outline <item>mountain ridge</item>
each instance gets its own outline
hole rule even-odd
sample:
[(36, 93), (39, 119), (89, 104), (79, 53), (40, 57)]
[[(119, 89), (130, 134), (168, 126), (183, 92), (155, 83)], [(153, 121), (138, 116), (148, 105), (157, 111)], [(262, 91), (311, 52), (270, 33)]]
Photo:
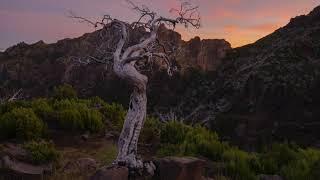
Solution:
[[(309, 145), (313, 145), (320, 140), (318, 132), (320, 115), (318, 108), (320, 104), (320, 98), (318, 94), (320, 87), (320, 5), (308, 14), (292, 18), (287, 25), (251, 44), (232, 49), (230, 44), (224, 40), (201, 40), (198, 36), (188, 41), (183, 41), (180, 34), (170, 30), (164, 29), (160, 30), (159, 36), (162, 41), (169, 41), (178, 46), (180, 50), (177, 54), (176, 60), (181, 72), (170, 78), (161, 70), (150, 74), (149, 96), (149, 112), (156, 115), (163, 114), (168, 117), (172, 114), (190, 124), (201, 123), (219, 132), (225, 138), (232, 140), (251, 149), (250, 144), (267, 144), (271, 142), (287, 140)], [(130, 89), (126, 84), (118, 79), (110, 70), (106, 71), (104, 66), (95, 64), (87, 66), (76, 65), (66, 58), (72, 56), (82, 56), (95, 52), (91, 42), (99, 42), (97, 34), (91, 33), (78, 38), (61, 40), (54, 44), (46, 44), (41, 41), (29, 46), (23, 43), (11, 48), (0, 54), (0, 95), (22, 87), (30, 97), (45, 96), (53, 87), (62, 83), (72, 84), (82, 96), (98, 95), (109, 101), (116, 101), (126, 105)], [(147, 33), (139, 30), (129, 41), (134, 43)], [(158, 96), (163, 93), (167, 96)]]

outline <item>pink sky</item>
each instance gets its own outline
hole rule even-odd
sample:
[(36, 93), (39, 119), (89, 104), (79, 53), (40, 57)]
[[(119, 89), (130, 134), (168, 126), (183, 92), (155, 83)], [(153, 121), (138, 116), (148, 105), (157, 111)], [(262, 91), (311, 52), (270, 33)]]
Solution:
[[(0, 0), (0, 49), (4, 49), (19, 42), (24, 41), (28, 43), (33, 43), (39, 40), (43, 40), (48, 43), (53, 43), (60, 39), (80, 36), (84, 33), (93, 31), (94, 29), (88, 25), (79, 23), (67, 17), (66, 12), (71, 9), (78, 14), (93, 19), (107, 13), (115, 16), (115, 17), (129, 21), (135, 20), (136, 14), (131, 11), (124, 0)], [(202, 21), (202, 26), (200, 30), (176, 28), (182, 35), (183, 39), (187, 40), (195, 36), (200, 36), (201, 38), (212, 39), (216, 38), (221, 39), (225, 39), (231, 43), (233, 47), (236, 47), (251, 43), (281, 27), (287, 24), (291, 17), (307, 13), (320, 4), (320, 0), (193, 0), (194, 3), (200, 6)], [(164, 15), (170, 16), (169, 9), (179, 4), (179, 1), (171, 0), (136, 0), (135, 3), (142, 3), (147, 5), (152, 9)]]

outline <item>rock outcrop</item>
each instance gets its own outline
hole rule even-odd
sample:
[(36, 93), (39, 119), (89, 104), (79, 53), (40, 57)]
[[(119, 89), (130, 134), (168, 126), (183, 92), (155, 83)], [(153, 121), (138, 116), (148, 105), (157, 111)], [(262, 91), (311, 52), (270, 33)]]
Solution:
[(186, 157), (166, 157), (168, 158), (163, 158), (158, 160), (155, 162), (157, 167), (156, 177), (154, 178), (161, 180), (204, 180), (203, 173), (204, 173), (204, 169), (205, 161), (196, 158)]
[(217, 70), (217, 69), (222, 62), (223, 58), (225, 58), (226, 54), (230, 49), (231, 51), (231, 44), (226, 41), (222, 39), (221, 40), (217, 39), (206, 39), (202, 40), (198, 37), (196, 37), (185, 43), (184, 42), (182, 50), (184, 52), (182, 53), (177, 57), (179, 62), (181, 62), (188, 61), (183, 65), (186, 67), (192, 67), (197, 66), (201, 69), (205, 71), (213, 71)]
[[(0, 54), (0, 97), (9, 94), (16, 89), (23, 88), (25, 96), (31, 97), (48, 95), (54, 86), (64, 83), (72, 84), (78, 91), (81, 96), (92, 96), (90, 95), (109, 96), (104, 99), (123, 102), (127, 102), (127, 98), (122, 98), (130, 91), (126, 88), (126, 83), (119, 80), (113, 73), (111, 68), (105, 70), (105, 65), (97, 64), (94, 63), (87, 66), (81, 65), (73, 60), (79, 57), (83, 58), (89, 55), (97, 55), (96, 45), (111, 38), (101, 39), (99, 35), (100, 30), (74, 39), (65, 39), (53, 44), (47, 44), (42, 41), (29, 45), (23, 42), (9, 48), (4, 52)], [(188, 42), (183, 41), (179, 33), (169, 30), (162, 26), (159, 31), (159, 40), (167, 43), (165, 45), (174, 46), (178, 53), (176, 58), (179, 68), (182, 72), (191, 67), (201, 69), (207, 71), (216, 70), (225, 54), (230, 48), (230, 44), (223, 40), (201, 40), (196, 38), (198, 42), (193, 43), (194, 39)], [(130, 36), (130, 43), (135, 43), (147, 33), (142, 28), (133, 32)]]

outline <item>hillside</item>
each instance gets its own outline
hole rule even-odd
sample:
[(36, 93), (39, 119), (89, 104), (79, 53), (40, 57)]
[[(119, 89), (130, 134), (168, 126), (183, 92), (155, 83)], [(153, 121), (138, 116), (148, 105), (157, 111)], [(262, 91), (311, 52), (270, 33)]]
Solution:
[(318, 145), (320, 137), (318, 131), (320, 127), (320, 115), (318, 109), (320, 102), (319, 92), (320, 88), (320, 7), (316, 7), (310, 14), (299, 16), (293, 19), (285, 26), (252, 44), (235, 49), (227, 55), (219, 69), (216, 78), (202, 78), (204, 86), (206, 90), (195, 88), (201, 86), (200, 83), (195, 84), (193, 88), (198, 89), (197, 92), (187, 94), (188, 100), (184, 103), (183, 107), (187, 105), (189, 109), (200, 109), (196, 112), (189, 111), (194, 116), (189, 119), (205, 119), (202, 117), (210, 117), (208, 125), (240, 144), (261, 144), (278, 140), (282, 140), (295, 141), (306, 144)]
[[(254, 145), (286, 140), (315, 146), (319, 145), (320, 137), (317, 132), (320, 127), (320, 114), (318, 110), (320, 103), (320, 97), (318, 93), (320, 89), (320, 35), (320, 7), (316, 7), (310, 14), (295, 17), (285, 26), (252, 44), (231, 50), (229, 43), (223, 40), (201, 40), (197, 37), (187, 42), (181, 40), (181, 35), (177, 33), (162, 27), (159, 33), (161, 41), (168, 41), (179, 48), (176, 59), (180, 72), (172, 77), (165, 76), (161, 70), (149, 74), (150, 81), (148, 92), (149, 114), (160, 115), (165, 119), (176, 118), (192, 124), (200, 122), (217, 131), (224, 139), (232, 139), (236, 144), (246, 145), (249, 150)], [(79, 92), (80, 97), (99, 96), (110, 102), (114, 101), (127, 105), (130, 90), (124, 82), (115, 77), (110, 69), (105, 72), (105, 66), (97, 64), (86, 66), (80, 65), (69, 59), (73, 57), (81, 57), (95, 53), (95, 43), (99, 43), (99, 31), (74, 39), (65, 39), (53, 44), (46, 44), (41, 41), (31, 45), (21, 43), (8, 49), (0, 55), (0, 96), (11, 94), (14, 90), (22, 88), (26, 98), (42, 96), (47, 96), (54, 86), (65, 83), (71, 84)], [(139, 29), (129, 41), (133, 43), (148, 32)]]

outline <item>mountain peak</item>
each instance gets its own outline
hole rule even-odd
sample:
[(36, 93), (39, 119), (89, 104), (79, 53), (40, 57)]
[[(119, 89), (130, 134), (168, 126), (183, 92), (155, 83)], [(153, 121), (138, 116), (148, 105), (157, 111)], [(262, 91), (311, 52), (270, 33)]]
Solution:
[(318, 6), (312, 10), (308, 15), (308, 16), (315, 17), (320, 17), (320, 6)]
[(289, 28), (303, 26), (301, 27), (309, 26), (313, 26), (314, 23), (319, 23), (320, 21), (320, 6), (319, 6), (315, 8), (307, 15), (301, 15), (291, 19), (288, 25), (287, 25)]

